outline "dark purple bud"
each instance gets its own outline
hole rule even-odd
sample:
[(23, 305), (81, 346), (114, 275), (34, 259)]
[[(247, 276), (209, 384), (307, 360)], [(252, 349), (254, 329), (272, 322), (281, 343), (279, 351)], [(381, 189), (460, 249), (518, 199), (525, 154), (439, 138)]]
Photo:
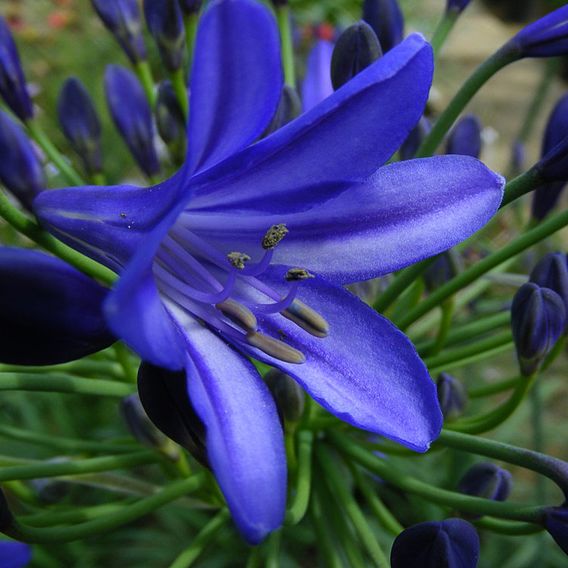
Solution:
[(44, 171), (34, 147), (20, 126), (13, 121), (8, 115), (0, 110), (0, 181), (21, 203), (26, 209), (31, 210), (33, 200), (46, 186)]
[(521, 140), (516, 140), (513, 145), (512, 149), (511, 164), (513, 170), (516, 176), (525, 170), (524, 165), (526, 161), (526, 149), (524, 144)]
[(195, 14), (199, 12), (203, 4), (203, 0), (179, 0), (180, 7), (185, 14)]
[(374, 31), (366, 22), (362, 21), (347, 28), (339, 37), (334, 48), (331, 63), (331, 79), (334, 89), (338, 89), (381, 56), (382, 52), (380, 44)]
[(404, 32), (404, 20), (403, 15), (397, 0), (364, 0), (363, 9), (363, 18), (373, 29), (378, 38), (383, 51), (386, 53), (402, 41)]
[(530, 275), (530, 281), (542, 287), (550, 289), (557, 293), (563, 301), (566, 311), (568, 315), (568, 258), (566, 254), (558, 252), (556, 253), (550, 253), (543, 257), (533, 269)]
[(418, 123), (410, 133), (405, 141), (402, 145), (399, 151), (401, 160), (408, 160), (414, 158), (420, 146), (426, 137), (430, 132), (432, 127), (430, 122), (427, 118), (423, 116)]
[(465, 410), (468, 400), (467, 393), (462, 383), (452, 376), (446, 373), (441, 373), (438, 378), (436, 383), (437, 389), (437, 395), (443, 416), (446, 421), (451, 421), (460, 417)]
[(133, 64), (146, 59), (146, 50), (142, 34), (142, 22), (137, 0), (91, 0), (94, 8), (105, 26), (114, 36), (130, 60)]
[(196, 460), (207, 467), (207, 460), (205, 442), (205, 430), (191, 403), (187, 391), (187, 381), (185, 371), (174, 372), (159, 368), (148, 363), (142, 363), (138, 372), (138, 389), (140, 400), (148, 417), (158, 429), (175, 442), (189, 451)]
[(266, 136), (284, 126), (300, 115), (302, 111), (302, 103), (296, 90), (292, 87), (288, 85), (284, 85), (281, 98), (278, 107), (274, 116), (265, 133)]
[(446, 13), (450, 13), (451, 12), (459, 14), (465, 10), (469, 4), (470, 4), (471, 0), (447, 0)]
[[(52, 478), (38, 478), (30, 481), (30, 484), (36, 492), (40, 501), (47, 504), (55, 504), (60, 502), (68, 496), (70, 492), (70, 485), (65, 481)], [(71, 458), (59, 456), (45, 461), (49, 463), (69, 463), (70, 459)]]
[(5, 20), (0, 15), (0, 95), (4, 100), (10, 109), (23, 121), (33, 118), (33, 105), (27, 89), (26, 83), (17, 48), (10, 30)]
[(154, 143), (154, 127), (152, 117), (152, 112), (143, 89), (135, 75), (126, 68), (116, 65), (108, 65), (105, 74), (105, 91), (109, 109), (116, 126), (141, 169), (150, 177), (155, 175), (160, 171), (160, 167)]
[(398, 535), (394, 542), (391, 552), (391, 563), (393, 568), (476, 568), (479, 559), (480, 545), (479, 538), (475, 529), (470, 523), (461, 519), (451, 518), (441, 522), (424, 522), (408, 528)]
[(112, 344), (114, 339), (107, 328), (102, 311), (102, 305), (109, 291), (61, 260), (33, 250), (2, 247), (0, 251), (0, 323), (4, 331), (0, 345), (0, 362), (11, 364), (34, 365), (56, 364), (74, 360), (96, 352)]
[(32, 558), (32, 551), (30, 546), (24, 543), (13, 541), (4, 541), (0, 543), (0, 566), (3, 568), (23, 568), (29, 565)]
[(283, 421), (294, 423), (298, 422), (303, 415), (305, 403), (305, 395), (303, 389), (299, 386), (297, 382), (288, 375), (276, 369), (271, 369), (264, 378), (267, 385), (275, 401), (279, 415)]
[(558, 545), (562, 549), (564, 553), (568, 555), (568, 508), (565, 503), (562, 507), (552, 507), (545, 510), (544, 521), (544, 525), (547, 531)]
[(177, 161), (182, 161), (185, 155), (186, 141), (186, 134), (185, 119), (183, 111), (176, 96), (172, 85), (170, 81), (166, 80), (159, 84), (156, 106), (156, 120), (158, 131), (161, 137), (168, 146), (169, 150)]
[(424, 271), (423, 275), (425, 286), (428, 292), (432, 292), (456, 276), (461, 271), (462, 267), (461, 258), (453, 249), (440, 254), (428, 268)]
[(550, 351), (564, 330), (566, 319), (566, 312), (562, 298), (557, 293), (550, 289), (541, 287), (535, 283), (529, 282), (520, 287), (514, 298), (511, 309), (511, 325), (518, 358), (522, 374), (526, 376), (532, 375), (538, 368), (545, 357)]
[(144, 12), (148, 28), (154, 39), (158, 47), (162, 61), (169, 71), (176, 71), (182, 66), (185, 49), (185, 31), (182, 12), (177, 0), (144, 0)]
[(513, 53), (517, 58), (530, 57), (554, 57), (568, 54), (568, 6), (564, 6), (548, 14), (542, 18), (528, 25), (509, 41), (503, 50)]
[(496, 501), (505, 501), (510, 494), (513, 482), (510, 472), (492, 463), (486, 462), (476, 464), (467, 471), (458, 484), (458, 491), (465, 494), (484, 498)]
[(447, 154), (467, 155), (472, 157), (479, 158), (481, 153), (482, 142), (481, 137), (482, 126), (478, 118), (473, 115), (468, 115), (460, 120), (453, 129), (449, 136), (446, 149)]
[(72, 78), (66, 80), (60, 93), (57, 106), (59, 121), (65, 135), (83, 162), (86, 170), (90, 175), (102, 171), (101, 146), (101, 124), (93, 102), (83, 84), (76, 78)]

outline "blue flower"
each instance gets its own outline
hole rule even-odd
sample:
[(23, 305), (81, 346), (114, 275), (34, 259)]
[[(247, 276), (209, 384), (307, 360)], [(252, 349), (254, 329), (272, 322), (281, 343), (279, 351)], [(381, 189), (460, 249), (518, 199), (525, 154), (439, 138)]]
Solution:
[(334, 44), (326, 40), (318, 40), (310, 51), (307, 61), (307, 65), (305, 77), (302, 86), (302, 100), (304, 111), (308, 111), (333, 93), (334, 89), (331, 80), (331, 61), (334, 48)]
[(283, 89), (278, 32), (273, 17), (263, 5), (252, 0), (221, 0), (210, 3), (200, 22), (191, 81), (188, 157), (182, 169), (169, 180), (149, 188), (127, 186), (70, 188), (41, 194), (35, 201), (36, 211), (44, 226), (67, 243), (122, 274), (104, 306), (111, 329), (150, 364), (172, 371), (185, 370), (189, 399), (206, 430), (207, 457), (239, 529), (250, 543), (257, 543), (283, 522), (286, 494), (286, 469), (282, 430), (270, 392), (247, 357), (251, 356), (290, 374), (321, 406), (357, 427), (389, 437), (417, 451), (426, 451), (443, 423), (434, 385), (409, 340), (384, 318), (349, 293), (340, 285), (384, 275), (449, 248), (481, 228), (497, 210), (502, 198), (504, 180), (471, 156), (443, 156), (382, 166), (397, 149), (423, 114), (433, 75), (432, 48), (419, 36), (413, 35), (307, 113), (256, 143), (275, 113)]
[(0, 544), (0, 568), (23, 568), (29, 565), (32, 558), (32, 552), (30, 547), (26, 544), (13, 541), (2, 541)]

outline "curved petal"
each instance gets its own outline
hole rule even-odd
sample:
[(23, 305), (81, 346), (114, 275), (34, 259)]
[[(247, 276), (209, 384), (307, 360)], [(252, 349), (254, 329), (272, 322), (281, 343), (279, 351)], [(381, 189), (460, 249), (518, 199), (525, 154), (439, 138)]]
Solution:
[[(297, 297), (325, 318), (329, 325), (329, 335), (323, 338), (314, 337), (281, 315), (257, 316), (260, 330), (282, 340), (304, 353), (307, 362), (299, 365), (284, 363), (251, 348), (253, 356), (281, 369), (296, 379), (315, 400), (335, 415), (357, 427), (383, 435), (416, 451), (426, 451), (431, 443), (438, 435), (442, 426), (442, 416), (436, 393), (436, 387), (408, 338), (388, 321), (351, 294), (316, 277), (302, 284)], [(276, 290), (283, 289), (285, 267), (274, 267), (263, 280)]]
[(311, 50), (307, 60), (307, 65), (306, 74), (302, 86), (302, 99), (304, 111), (310, 110), (334, 92), (331, 80), (331, 62), (334, 46), (332, 42), (324, 40), (318, 40)]
[(196, 189), (191, 206), (195, 209), (230, 208), (252, 203), (259, 209), (279, 206), (281, 201), (292, 202), (291, 196), (309, 195), (312, 187), (344, 180), (363, 179), (370, 175), (395, 152), (421, 117), (429, 92), (433, 72), (432, 49), (421, 36), (413, 35), (386, 55), (360, 73), (313, 109), (261, 141), (228, 159), (196, 180), (203, 186)]
[(274, 402), (268, 389), (251, 363), (211, 332), (192, 320), (183, 323), (187, 332), (188, 350), (191, 360), (187, 365), (188, 392), (195, 409), (206, 428), (206, 443), (208, 458), (237, 526), (247, 541), (252, 544), (259, 543), (267, 534), (280, 526), (284, 518), (286, 495), (286, 467), (283, 434)]
[(266, 129), (278, 106), (283, 83), (278, 32), (274, 19), (265, 6), (250, 0), (216, 0), (201, 18), (196, 41), (195, 59), (191, 77), (191, 87), (188, 161), (191, 172), (207, 169), (252, 143)]
[(492, 172), (476, 159), (463, 156), (441, 156), (432, 158), (395, 163), (380, 169), (365, 182), (324, 187), (312, 186), (312, 199), (304, 197), (302, 210), (293, 201), (295, 194), (290, 195), (290, 202), (276, 203), (268, 210), (250, 203), (224, 211), (187, 213), (187, 221), (191, 228), (210, 242), (216, 241), (220, 247), (248, 252), (257, 250), (262, 235), (272, 224), (285, 223), (290, 232), (274, 252), (274, 262), (294, 266), (302, 266), (336, 282), (346, 283), (370, 279), (393, 271), (448, 249), (465, 239), (483, 226), (497, 210), (502, 199), (504, 182), (502, 177)]

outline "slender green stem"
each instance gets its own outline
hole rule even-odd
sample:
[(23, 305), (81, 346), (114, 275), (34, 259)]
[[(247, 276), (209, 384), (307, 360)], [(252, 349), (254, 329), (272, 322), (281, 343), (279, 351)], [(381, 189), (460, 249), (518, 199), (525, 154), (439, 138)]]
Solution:
[(199, 15), (198, 13), (192, 13), (184, 16), (185, 33), (188, 57), (188, 63), (187, 68), (191, 71), (192, 66), (194, 57), (195, 43), (195, 39), (196, 39)]
[(192, 544), (179, 555), (170, 566), (170, 568), (189, 568), (202, 553), (205, 549), (214, 539), (227, 522), (230, 516), (228, 510), (224, 509), (209, 521), (193, 540)]
[(312, 460), (313, 434), (311, 431), (301, 431), (298, 435), (298, 467), (296, 492), (293, 498), (291, 505), (287, 511), (285, 520), (286, 524), (293, 525), (299, 523), (305, 515), (308, 507), (310, 496), (312, 472)]
[(431, 40), (431, 43), (435, 56), (438, 56), (440, 51), (457, 21), (460, 13), (454, 10), (450, 10), (445, 12), (443, 16), (435, 30)]
[(337, 544), (331, 537), (331, 532), (329, 529), (327, 520), (322, 509), (321, 499), (316, 491), (312, 494), (310, 511), (316, 534), (318, 543), (318, 553), (324, 556), (326, 561), (324, 565), (330, 568), (343, 568), (342, 562), (337, 550)]
[(119, 379), (123, 379), (123, 372), (119, 365), (113, 362), (84, 359), (62, 364), (32, 367), (24, 365), (18, 365), (0, 364), (0, 373), (34, 373), (66, 373), (76, 375), (104, 375)]
[(520, 175), (508, 183), (505, 188), (504, 198), (500, 206), (502, 208), (526, 194), (536, 189), (544, 182), (539, 172), (536, 168), (532, 168)]
[(433, 154), (462, 111), (473, 97), (487, 81), (501, 69), (518, 59), (518, 55), (514, 53), (508, 48), (501, 48), (477, 68), (475, 72), (469, 77), (438, 119), (431, 131), (418, 150), (416, 157), (426, 157)]
[(155, 511), (168, 503), (196, 490), (204, 484), (205, 477), (202, 473), (189, 478), (172, 483), (156, 494), (141, 500), (110, 515), (93, 519), (82, 524), (62, 527), (39, 528), (27, 526), (17, 520), (13, 524), (6, 532), (11, 537), (24, 542), (35, 543), (69, 542), (89, 537), (109, 531), (136, 520)]
[(322, 468), (325, 472), (325, 478), (333, 495), (338, 499), (355, 528), (360, 539), (376, 566), (387, 568), (389, 564), (387, 559), (371, 530), (363, 514), (352, 495), (348, 489), (329, 450), (321, 445), (316, 448), (316, 455)]
[(113, 346), (117, 361), (122, 369), (124, 378), (134, 384), (137, 382), (137, 369), (139, 365), (139, 361), (133, 358), (129, 348), (122, 342), (118, 341)]
[(544, 527), (540, 525), (531, 523), (522, 523), (511, 521), (507, 521), (488, 517), (484, 517), (473, 522), (479, 528), (500, 534), (512, 536), (523, 536), (538, 533), (543, 531)]
[(18, 231), (63, 260), (64, 260), (82, 272), (108, 285), (112, 285), (118, 276), (115, 273), (98, 263), (84, 256), (56, 239), (46, 232), (42, 230), (36, 222), (32, 220), (11, 204), (4, 193), (0, 190), (0, 215), (4, 220)]
[(0, 391), (15, 390), (69, 393), (122, 398), (136, 391), (134, 385), (105, 380), (80, 378), (72, 375), (61, 373), (40, 374), (36, 373), (0, 373)]
[(440, 307), (441, 309), (441, 319), (436, 339), (431, 351), (427, 354), (434, 356), (438, 355), (444, 346), (448, 337), (450, 330), (455, 309), (455, 305), (454, 298), (452, 297), (442, 303)]
[(437, 367), (430, 367), (429, 371), (433, 375), (440, 372), (448, 372), (451, 370), (464, 367), (468, 365), (472, 365), (492, 358), (497, 355), (504, 353), (509, 352), (514, 345), (512, 341), (503, 343), (495, 347), (484, 350), (472, 355), (461, 358)]
[(525, 380), (525, 378), (517, 376), (516, 377), (509, 379), (493, 384), (491, 384), (474, 389), (468, 390), (468, 396), (471, 398), (480, 398), (493, 395), (498, 394), (516, 387), (520, 380)]
[(288, 5), (281, 5), (276, 7), (276, 14), (278, 25), (280, 32), (282, 56), (282, 60), (284, 72), (285, 83), (294, 88), (296, 87), (295, 69), (293, 47), (290, 20), (290, 13)]
[(156, 100), (156, 95), (154, 87), (154, 81), (149, 63), (145, 60), (135, 63), (135, 70), (142, 85), (148, 101), (151, 107), (154, 108)]
[(271, 534), (266, 544), (267, 553), (266, 557), (265, 568), (279, 568), (280, 564), (279, 560), (281, 537), (281, 531), (276, 531)]
[(53, 144), (41, 128), (37, 120), (32, 120), (25, 123), (29, 134), (36, 143), (40, 146), (47, 156), (71, 185), (75, 186), (88, 185), (73, 167), (69, 161), (65, 158)]
[(404, 329), (449, 297), (505, 261), (515, 256), (559, 230), (568, 225), (568, 211), (564, 211), (544, 221), (522, 235), (506, 246), (488, 256), (458, 275), (435, 291), (414, 309), (409, 311), (397, 324)]
[(91, 180), (94, 185), (99, 185), (101, 186), (106, 185), (107, 181), (105, 176), (102, 172), (98, 172), (93, 174), (92, 173)]
[(187, 89), (185, 77), (185, 69), (182, 67), (170, 74), (173, 88), (177, 99), (183, 112), (185, 119), (187, 120), (189, 113), (189, 102)]
[(79, 523), (117, 512), (126, 506), (136, 502), (137, 498), (129, 498), (117, 503), (107, 504), (88, 507), (75, 507), (70, 510), (48, 510), (50, 511), (31, 514), (21, 517), (21, 521), (25, 524), (29, 524), (38, 527), (49, 527), (62, 524), (75, 523)]
[[(538, 381), (534, 386), (530, 394), (531, 408), (531, 418), (533, 434), (533, 446), (535, 451), (542, 453), (544, 450), (544, 436), (543, 413), (542, 390), (542, 384)], [(538, 502), (545, 502), (547, 497), (546, 492), (546, 488), (543, 477), (538, 476), (536, 483), (536, 494)]]

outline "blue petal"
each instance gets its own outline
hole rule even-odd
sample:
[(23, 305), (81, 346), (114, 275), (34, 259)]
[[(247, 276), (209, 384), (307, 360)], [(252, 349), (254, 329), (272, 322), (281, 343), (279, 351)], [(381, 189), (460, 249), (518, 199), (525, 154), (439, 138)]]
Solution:
[(209, 461), (237, 526), (247, 541), (252, 544), (260, 542), (267, 534), (280, 526), (284, 518), (286, 495), (286, 465), (282, 431), (274, 402), (268, 390), (252, 364), (211, 332), (196, 322), (191, 320), (183, 323), (187, 333), (188, 350), (191, 358), (187, 368), (189, 394), (196, 411), (206, 427), (206, 444)]
[(0, 568), (23, 568), (29, 564), (32, 558), (32, 551), (29, 545), (23, 543), (12, 541), (4, 541), (0, 543)]
[(334, 46), (331, 42), (324, 40), (319, 40), (310, 51), (307, 61), (307, 68), (305, 78), (302, 87), (302, 99), (304, 111), (310, 110), (334, 92), (331, 80), (331, 62)]
[[(306, 362), (299, 365), (283, 363), (255, 350), (250, 351), (255, 357), (281, 369), (296, 379), (315, 400), (335, 415), (359, 428), (383, 435), (417, 451), (426, 451), (431, 443), (438, 435), (442, 426), (442, 416), (436, 393), (436, 387), (410, 341), (388, 321), (351, 294), (316, 277), (302, 284), (297, 297), (325, 318), (329, 325), (329, 335), (323, 339), (312, 336), (281, 315), (275, 315), (258, 318), (260, 330), (284, 341), (305, 354)], [(261, 278), (276, 290), (283, 290), (285, 267), (271, 268), (270, 276)]]
[[(290, 232), (274, 253), (274, 263), (305, 267), (335, 282), (346, 283), (365, 280), (389, 273), (450, 248), (468, 237), (483, 226), (497, 210), (502, 199), (504, 179), (492, 172), (476, 159), (464, 156), (440, 156), (434, 158), (407, 161), (386, 166), (362, 183), (348, 183), (323, 186), (312, 184), (304, 196), (293, 191), (285, 198), (273, 198), (273, 204), (266, 200), (249, 201), (243, 195), (239, 204), (211, 212), (201, 211), (188, 214), (192, 229), (210, 242), (216, 242), (221, 250), (256, 251), (263, 233), (274, 223), (286, 223)], [(294, 169), (293, 163), (287, 166)]]
[(261, 135), (268, 125), (277, 108), (282, 88), (282, 75), (278, 31), (273, 17), (265, 7), (251, 0), (216, 0), (201, 18), (197, 36), (195, 55), (191, 78), (191, 85), (188, 166), (191, 172), (207, 169), (248, 145)]

